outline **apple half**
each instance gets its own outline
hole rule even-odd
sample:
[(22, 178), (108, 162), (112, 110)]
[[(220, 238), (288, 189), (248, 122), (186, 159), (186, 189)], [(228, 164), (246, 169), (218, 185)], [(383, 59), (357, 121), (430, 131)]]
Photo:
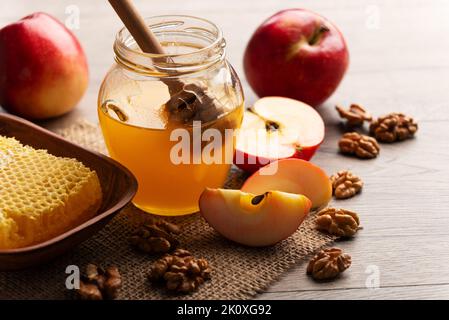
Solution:
[(252, 173), (265, 165), (278, 159), (295, 158), (310, 160), (323, 141), (325, 134), (325, 128), (323, 120), (317, 111), (309, 105), (294, 99), (279, 97), (266, 97), (257, 101), (252, 108), (245, 111), (243, 122), (237, 139), (234, 163), (241, 169)]
[(241, 244), (256, 247), (273, 245), (293, 234), (304, 220), (311, 208), (311, 201), (303, 195), (293, 194), (277, 191), (269, 191), (259, 195), (242, 192), (239, 190), (211, 189), (207, 188), (202, 194), (199, 201), (200, 212), (210, 226), (223, 236), (228, 239)]
[(311, 200), (313, 209), (324, 207), (329, 203), (332, 197), (332, 186), (329, 178), (323, 170), (310, 162), (299, 159), (284, 159), (271, 163), (255, 173), (246, 180), (241, 190), (245, 192), (256, 194), (262, 194), (269, 190), (277, 190), (290, 193), (301, 194)]

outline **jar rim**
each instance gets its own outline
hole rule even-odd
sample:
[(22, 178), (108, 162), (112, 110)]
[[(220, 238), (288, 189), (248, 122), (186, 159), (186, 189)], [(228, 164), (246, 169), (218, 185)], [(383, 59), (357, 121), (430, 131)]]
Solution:
[[(147, 25), (153, 30), (154, 25), (149, 24), (150, 20), (170, 18), (171, 19), (191, 19), (200, 22), (205, 23), (210, 26), (214, 33), (215, 39), (210, 44), (188, 53), (169, 53), (163, 54), (142, 52), (141, 50), (132, 48), (125, 43), (130, 39), (134, 39), (126, 27), (121, 28), (117, 34), (115, 40), (114, 47), (122, 51), (145, 58), (156, 59), (166, 59), (179, 57), (183, 57), (200, 54), (216, 47), (224, 44), (223, 34), (221, 29), (214, 23), (209, 20), (195, 16), (185, 15), (158, 15), (144, 18)], [(169, 22), (159, 22), (157, 25), (168, 24)], [(117, 50), (115, 50), (117, 55)]]

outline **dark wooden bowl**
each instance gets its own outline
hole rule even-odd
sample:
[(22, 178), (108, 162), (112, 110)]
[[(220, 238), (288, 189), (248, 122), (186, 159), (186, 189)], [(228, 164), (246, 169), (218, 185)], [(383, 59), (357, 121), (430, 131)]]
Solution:
[(0, 135), (14, 137), (22, 143), (37, 149), (46, 149), (50, 153), (57, 156), (75, 158), (91, 169), (96, 171), (99, 178), (103, 194), (103, 201), (101, 207), (96, 216), (73, 229), (52, 239), (36, 245), (12, 250), (0, 250), (0, 270), (17, 270), (37, 265), (46, 262), (67, 251), (89, 238), (99, 231), (122, 209), (132, 200), (137, 190), (137, 182), (134, 176), (124, 167), (115, 161), (101, 154), (87, 150), (68, 141), (47, 130), (25, 120), (10, 115), (0, 114)]

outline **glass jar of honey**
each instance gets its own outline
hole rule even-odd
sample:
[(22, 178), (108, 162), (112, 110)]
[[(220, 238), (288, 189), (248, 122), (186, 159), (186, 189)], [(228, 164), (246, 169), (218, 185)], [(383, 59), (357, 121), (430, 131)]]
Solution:
[(146, 212), (162, 215), (183, 215), (198, 211), (198, 201), (203, 189), (222, 187), (232, 163), (235, 141), (235, 131), (240, 127), (243, 115), (244, 103), (242, 88), (237, 75), (226, 59), (225, 41), (219, 28), (208, 20), (186, 16), (156, 16), (145, 20), (163, 47), (166, 54), (143, 53), (127, 29), (122, 29), (118, 34), (114, 45), (115, 63), (106, 76), (101, 86), (98, 101), (98, 111), (101, 128), (110, 156), (124, 165), (137, 177), (139, 188), (133, 204)]

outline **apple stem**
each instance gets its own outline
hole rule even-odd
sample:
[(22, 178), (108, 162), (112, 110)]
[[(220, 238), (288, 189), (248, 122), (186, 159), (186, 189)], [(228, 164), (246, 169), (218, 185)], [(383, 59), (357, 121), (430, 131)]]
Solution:
[(320, 25), (319, 27), (314, 30), (314, 32), (310, 38), (308, 42), (310, 46), (311, 45), (312, 46), (318, 43), (321, 39), (324, 33), (329, 32), (330, 30), (329, 28), (324, 25)]

